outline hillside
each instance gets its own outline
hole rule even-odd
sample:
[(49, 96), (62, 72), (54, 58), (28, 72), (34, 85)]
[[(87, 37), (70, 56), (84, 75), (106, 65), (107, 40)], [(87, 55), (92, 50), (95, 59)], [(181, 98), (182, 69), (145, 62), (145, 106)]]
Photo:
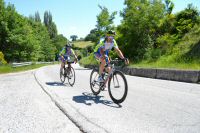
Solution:
[(74, 43), (73, 41), (74, 47), (83, 48), (90, 47), (88, 46), (93, 46), (95, 44), (93, 42), (89, 41), (75, 41)]
[(169, 50), (172, 48), (169, 48), (165, 51), (172, 51), (170, 52), (169, 52), (159, 58), (155, 61), (149, 60), (144, 60), (139, 63), (135, 64), (132, 64), (133, 67), (137, 67), (164, 68), (183, 69), (191, 69), (200, 70), (200, 27), (198, 24), (191, 29), (191, 31), (184, 35), (183, 38), (180, 39), (179, 43), (173, 46), (172, 49), (173, 50)]

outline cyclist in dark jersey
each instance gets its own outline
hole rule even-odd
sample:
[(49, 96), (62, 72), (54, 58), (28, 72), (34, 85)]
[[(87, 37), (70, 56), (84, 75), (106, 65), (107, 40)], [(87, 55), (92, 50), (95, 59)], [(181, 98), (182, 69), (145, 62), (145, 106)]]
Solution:
[[(65, 62), (71, 61), (71, 57), (70, 59), (71, 55), (75, 57), (75, 62), (76, 64), (78, 60), (76, 55), (75, 54), (74, 50), (71, 48), (71, 44), (66, 44), (64, 48), (61, 50), (59, 54), (61, 62), (61, 68), (60, 69), (61, 71), (64, 66)], [(69, 64), (68, 62), (68, 68), (72, 67), (71, 66), (70, 62)]]

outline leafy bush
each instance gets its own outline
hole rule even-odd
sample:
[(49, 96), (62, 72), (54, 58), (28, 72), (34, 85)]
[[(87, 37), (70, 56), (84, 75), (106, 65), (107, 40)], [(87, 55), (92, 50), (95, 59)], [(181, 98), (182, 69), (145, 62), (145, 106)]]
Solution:
[(157, 47), (161, 49), (161, 53), (162, 55), (167, 54), (171, 54), (173, 48), (178, 41), (178, 39), (176, 35), (171, 35), (168, 33), (164, 34), (164, 35), (157, 38)]
[(98, 62), (95, 58), (93, 53), (90, 54), (90, 55), (81, 59), (79, 63), (81, 63), (79, 64), (84, 66), (85, 65), (94, 65), (98, 64)]
[(4, 55), (1, 51), (0, 54), (0, 64), (7, 64), (6, 60), (4, 59)]
[(154, 61), (158, 59), (161, 55), (161, 49), (157, 48), (158, 49), (149, 49), (149, 50), (147, 53), (146, 51), (145, 58), (146, 59), (149, 61)]

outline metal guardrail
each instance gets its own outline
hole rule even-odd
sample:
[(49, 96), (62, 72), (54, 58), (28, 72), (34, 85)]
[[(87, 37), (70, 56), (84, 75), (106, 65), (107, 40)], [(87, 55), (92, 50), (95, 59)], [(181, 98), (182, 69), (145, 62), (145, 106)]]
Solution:
[(26, 66), (34, 64), (50, 64), (55, 62), (23, 62), (19, 63), (13, 62), (12, 65), (12, 67), (17, 67)]
[(13, 62), (15, 63), (12, 63), (12, 67), (18, 67), (31, 65), (34, 63), (32, 62), (27, 62), (17, 63)]

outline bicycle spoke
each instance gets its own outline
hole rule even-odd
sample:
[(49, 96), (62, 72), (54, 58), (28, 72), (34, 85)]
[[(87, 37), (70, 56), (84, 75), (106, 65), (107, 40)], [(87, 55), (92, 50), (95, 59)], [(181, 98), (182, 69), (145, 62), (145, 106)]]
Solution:
[[(119, 82), (119, 81), (116, 75), (114, 75), (115, 78), (117, 82), (117, 85), (114, 85), (114, 88), (119, 88), (120, 87)], [(114, 79), (114, 78), (113, 77), (113, 79)], [(114, 84), (115, 84), (115, 83), (114, 82)]]

